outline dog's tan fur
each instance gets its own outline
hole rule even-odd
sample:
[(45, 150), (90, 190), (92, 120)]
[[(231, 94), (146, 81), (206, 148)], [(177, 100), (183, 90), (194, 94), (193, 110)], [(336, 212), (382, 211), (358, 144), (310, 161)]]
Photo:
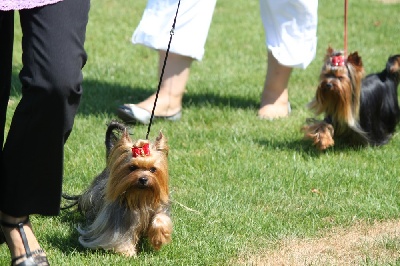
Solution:
[[(169, 150), (165, 136), (161, 132), (153, 144), (145, 140), (139, 140), (134, 143), (131, 139), (126, 129), (119, 124), (116, 128), (123, 132), (119, 139), (115, 137), (108, 154), (107, 167), (92, 183), (88, 190), (79, 198), (79, 208), (86, 217), (87, 226), (78, 228), (81, 235), (79, 240), (82, 245), (89, 248), (101, 248), (114, 251), (129, 256), (135, 256), (137, 252), (137, 244), (142, 237), (146, 237), (153, 248), (158, 251), (161, 246), (171, 241), (172, 223), (169, 213), (168, 165), (167, 158)], [(150, 155), (134, 157), (131, 152), (134, 145), (141, 147), (145, 143), (150, 144)]]
[(313, 122), (302, 127), (305, 139), (311, 139), (316, 147), (320, 150), (324, 150), (334, 145), (333, 137), (334, 133), (339, 135), (344, 134), (350, 129), (361, 135), (365, 134), (358, 124), (359, 116), (360, 102), (361, 82), (364, 75), (364, 70), (361, 58), (356, 51), (347, 57), (345, 64), (337, 66), (331, 64), (331, 58), (334, 56), (343, 56), (342, 52), (335, 51), (330, 47), (328, 47), (320, 77), (320, 81), (315, 96), (307, 106), (317, 115), (323, 114), (330, 117), (334, 123), (334, 127), (324, 121), (313, 120)]

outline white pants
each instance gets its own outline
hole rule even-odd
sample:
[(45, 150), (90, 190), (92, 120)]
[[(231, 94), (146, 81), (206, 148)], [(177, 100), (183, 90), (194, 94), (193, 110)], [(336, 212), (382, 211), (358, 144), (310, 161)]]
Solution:
[[(176, 22), (174, 34), (171, 41), (170, 52), (190, 57), (197, 60), (202, 60), (204, 53), (204, 49), (216, 2), (216, 0), (181, 0), (178, 14)], [(132, 37), (133, 44), (140, 44), (158, 50), (167, 50), (170, 38), (170, 34), (174, 20), (178, 5), (178, 0), (148, 0), (147, 5), (145, 9), (141, 20)]]
[(317, 18), (318, 0), (260, 0), (260, 11), (266, 35), (266, 45), (268, 49), (278, 61), (281, 65), (300, 68), (306, 68), (315, 57), (317, 44)]

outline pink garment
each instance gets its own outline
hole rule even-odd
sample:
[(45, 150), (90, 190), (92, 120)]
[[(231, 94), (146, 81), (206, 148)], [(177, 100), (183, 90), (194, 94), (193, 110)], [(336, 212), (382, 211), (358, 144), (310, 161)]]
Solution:
[(14, 10), (29, 9), (46, 5), (51, 4), (62, 1), (63, 0), (0, 0), (0, 10), (3, 11)]

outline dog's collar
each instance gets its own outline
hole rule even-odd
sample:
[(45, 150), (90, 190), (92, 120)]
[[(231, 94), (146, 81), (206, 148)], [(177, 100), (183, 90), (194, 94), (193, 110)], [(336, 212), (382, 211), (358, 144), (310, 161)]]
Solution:
[(134, 145), (132, 148), (132, 156), (135, 158), (139, 156), (143, 157), (145, 156), (149, 156), (150, 154), (150, 150), (149, 145), (150, 144), (146, 143), (141, 147), (139, 147)]

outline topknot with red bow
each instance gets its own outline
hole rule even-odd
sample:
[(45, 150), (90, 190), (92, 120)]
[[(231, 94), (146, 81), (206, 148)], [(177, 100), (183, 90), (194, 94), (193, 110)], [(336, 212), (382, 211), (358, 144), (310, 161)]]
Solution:
[(141, 144), (137, 144), (133, 145), (132, 150), (132, 156), (135, 158), (139, 156), (143, 157), (151, 155), (150, 154), (150, 150), (149, 143), (139, 143)]
[(335, 53), (337, 54), (333, 54), (330, 58), (330, 62), (331, 66), (344, 66), (345, 62), (345, 59), (343, 54), (341, 53)]

